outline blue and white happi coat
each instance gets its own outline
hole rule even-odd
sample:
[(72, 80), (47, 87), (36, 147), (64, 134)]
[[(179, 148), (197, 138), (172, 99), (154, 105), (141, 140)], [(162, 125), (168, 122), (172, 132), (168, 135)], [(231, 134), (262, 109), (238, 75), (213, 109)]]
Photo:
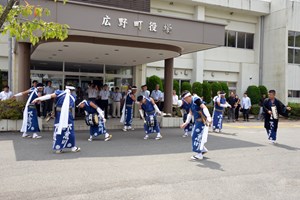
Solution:
[(63, 128), (61, 132), (59, 132), (59, 126), (61, 111), (58, 110), (62, 108), (62, 106), (65, 99), (66, 93), (66, 92), (62, 90), (56, 90), (55, 93), (57, 97), (56, 98), (56, 112), (54, 125), (53, 146), (53, 150), (60, 150), (66, 148), (70, 148), (75, 147), (75, 142), (74, 123), (74, 119), (72, 114), (71, 109), (75, 107), (75, 96), (71, 95), (70, 96), (69, 112), (68, 119), (68, 126), (67, 128)]
[[(183, 122), (185, 122), (187, 118), (188, 113), (190, 112), (191, 104), (189, 104), (183, 100), (183, 103), (181, 107), (183, 114)], [(194, 124), (192, 120), (184, 129), (184, 132), (187, 133), (192, 131)]]
[(124, 125), (126, 126), (130, 126), (132, 125), (133, 115), (133, 109), (134, 101), (131, 97), (132, 92), (128, 92), (127, 96), (126, 97), (124, 107), (125, 107), (124, 120)]
[(226, 104), (226, 100), (225, 98), (217, 97), (214, 103), (214, 107), (213, 120), (213, 124), (212, 126), (213, 130), (217, 129), (221, 130), (222, 129), (223, 119), (223, 115), (224, 107), (222, 107), (218, 105), (218, 101), (220, 101), (220, 104)]
[(29, 95), (23, 115), (23, 125), (21, 131), (22, 132), (40, 132), (38, 121), (37, 111), (36, 106), (35, 104), (32, 104), (32, 101), (38, 97), (38, 92), (37, 88), (33, 87), (32, 87), (28, 95)]
[[(96, 137), (102, 134), (105, 134), (107, 132), (105, 126), (105, 124), (102, 118), (98, 115), (99, 123), (99, 124), (100, 125), (90, 126), (90, 136)], [(91, 114), (98, 113), (96, 109), (91, 106), (90, 103), (93, 101), (85, 101), (84, 104), (85, 104), (84, 109), (88, 114)]]
[[(157, 120), (156, 112), (154, 106), (149, 98), (146, 98), (146, 103), (141, 105), (142, 110), (146, 111), (145, 112), (145, 117), (146, 123), (144, 125), (144, 130), (146, 134), (156, 133), (160, 133), (160, 128), (159, 124)], [(154, 126), (149, 126), (148, 123), (150, 123), (150, 119), (153, 117), (154, 121)]]
[(193, 96), (192, 99), (191, 106), (190, 108), (192, 113), (194, 117), (194, 125), (192, 131), (192, 150), (195, 152), (200, 153), (203, 151), (204, 145), (207, 141), (208, 129), (202, 121), (201, 119), (201, 115), (199, 114), (200, 110), (203, 114), (203, 111), (201, 107), (200, 107), (203, 103), (201, 99), (197, 96)]

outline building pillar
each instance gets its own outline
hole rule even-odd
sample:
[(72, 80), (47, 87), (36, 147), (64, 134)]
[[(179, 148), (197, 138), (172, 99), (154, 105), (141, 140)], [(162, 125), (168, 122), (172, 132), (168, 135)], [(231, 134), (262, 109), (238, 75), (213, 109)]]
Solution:
[(29, 89), (30, 87), (30, 53), (31, 45), (30, 43), (18, 42), (17, 45), (17, 82), (16, 84), (18, 92), (21, 92)]
[(165, 60), (164, 77), (164, 112), (167, 113), (172, 113), (172, 99), (173, 81), (173, 74), (174, 62), (174, 58), (170, 58)]

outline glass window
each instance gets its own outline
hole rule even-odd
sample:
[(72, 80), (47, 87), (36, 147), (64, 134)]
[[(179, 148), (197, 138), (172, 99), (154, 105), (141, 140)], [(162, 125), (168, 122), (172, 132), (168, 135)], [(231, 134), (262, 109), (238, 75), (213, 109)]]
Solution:
[(227, 38), (228, 32), (229, 31), (225, 31), (225, 38), (224, 45), (227, 46), (228, 46)]
[(228, 31), (228, 47), (236, 47), (236, 32), (234, 31)]
[(294, 38), (295, 32), (293, 31), (289, 31), (288, 34), (288, 46), (294, 47)]
[(292, 91), (290, 90), (288, 90), (288, 97), (292, 97)]
[(294, 59), (294, 63), (296, 64), (300, 64), (300, 49), (295, 49)]
[(295, 47), (300, 47), (300, 32), (296, 32), (295, 35)]
[(254, 45), (253, 46), (254, 42), (254, 34), (247, 33), (246, 36), (246, 48), (249, 49), (253, 49)]
[(293, 53), (294, 55), (294, 49), (289, 48), (288, 51), (288, 63), (294, 63), (293, 59), (294, 57)]
[(246, 33), (238, 32), (237, 35), (238, 33), (238, 37), (237, 46), (239, 48), (245, 48), (246, 38)]

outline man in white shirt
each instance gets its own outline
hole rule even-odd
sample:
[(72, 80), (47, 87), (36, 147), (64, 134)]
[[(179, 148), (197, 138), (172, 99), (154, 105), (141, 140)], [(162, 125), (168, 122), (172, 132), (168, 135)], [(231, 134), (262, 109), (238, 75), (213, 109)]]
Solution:
[(148, 98), (150, 97), (150, 92), (151, 91), (147, 90), (147, 85), (146, 84), (141, 86), (142, 92), (141, 90), (140, 95), (145, 97)]
[(173, 97), (172, 95), (173, 99), (173, 104), (172, 102), (173, 106), (177, 106), (178, 104), (178, 95), (176, 94), (176, 90), (173, 90)]
[(113, 105), (112, 117), (114, 118), (116, 117), (116, 113), (117, 113), (117, 117), (120, 118), (120, 102), (122, 98), (122, 94), (119, 91), (119, 87), (116, 87), (115, 90), (112, 95)]
[(88, 98), (88, 100), (93, 101), (95, 104), (95, 101), (97, 97), (98, 96), (97, 91), (94, 84), (91, 84), (87, 90)]
[(159, 84), (157, 84), (155, 90), (152, 91), (151, 96), (154, 100), (159, 109), (162, 110), (161, 108), (162, 94), (162, 93), (159, 89)]
[(247, 121), (245, 120), (249, 121), (249, 112), (251, 108), (251, 101), (249, 97), (248, 98), (247, 93), (244, 93), (244, 95), (242, 99), (241, 107), (243, 111), (243, 115), (244, 119), (243, 121)]
[(13, 95), (11, 91), (9, 91), (9, 85), (8, 87), (7, 85), (3, 87), (3, 90), (0, 94), (0, 98), (2, 102), (3, 101), (11, 98)]
[(108, 101), (110, 94), (110, 92), (108, 90), (108, 86), (106, 83), (103, 87), (103, 89), (101, 90), (99, 95), (101, 100), (100, 104), (100, 108), (105, 112), (105, 119), (108, 119)]

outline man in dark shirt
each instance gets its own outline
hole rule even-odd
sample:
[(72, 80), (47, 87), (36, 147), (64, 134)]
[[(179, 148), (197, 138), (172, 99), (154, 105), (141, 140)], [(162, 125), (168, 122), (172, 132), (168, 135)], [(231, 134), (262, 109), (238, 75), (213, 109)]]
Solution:
[(228, 122), (233, 121), (231, 122), (235, 122), (235, 110), (237, 106), (237, 100), (235, 95), (233, 91), (232, 93), (231, 91), (230, 96), (227, 101), (231, 106), (231, 108), (228, 108)]

